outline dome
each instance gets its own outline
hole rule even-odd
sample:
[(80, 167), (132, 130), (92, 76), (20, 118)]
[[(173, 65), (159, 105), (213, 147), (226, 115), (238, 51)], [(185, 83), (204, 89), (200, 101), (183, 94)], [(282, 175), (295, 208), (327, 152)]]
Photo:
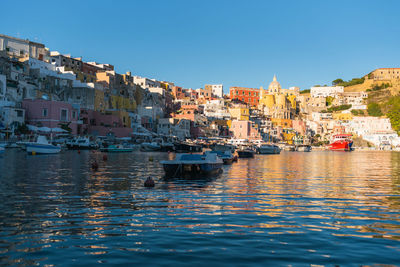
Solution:
[(268, 90), (271, 93), (279, 93), (281, 89), (281, 86), (279, 82), (277, 81), (276, 76), (277, 75), (274, 75), (273, 80), (269, 85)]

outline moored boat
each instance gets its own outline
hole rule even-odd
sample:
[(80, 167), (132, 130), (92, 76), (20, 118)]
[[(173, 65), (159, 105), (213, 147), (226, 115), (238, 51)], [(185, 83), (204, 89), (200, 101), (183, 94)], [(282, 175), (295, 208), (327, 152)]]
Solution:
[(310, 145), (297, 145), (296, 147), (296, 151), (301, 152), (311, 152), (312, 148)]
[(61, 147), (53, 145), (49, 142), (45, 136), (38, 136), (38, 138), (36, 142), (26, 144), (26, 150), (28, 154), (55, 154), (60, 153), (61, 149)]
[(66, 145), (68, 149), (73, 150), (87, 150), (96, 149), (98, 148), (96, 144), (92, 143), (88, 137), (77, 137), (70, 141), (66, 142)]
[(237, 151), (239, 158), (253, 158), (256, 151), (250, 146), (241, 146)]
[(5, 151), (5, 146), (4, 148), (3, 144), (0, 144), (0, 154), (3, 154)]
[(217, 174), (220, 172), (223, 164), (223, 160), (218, 157), (216, 153), (200, 154), (185, 154), (176, 154), (176, 158), (174, 160), (162, 161), (160, 162), (163, 166), (166, 176), (167, 177), (176, 177), (189, 175), (189, 177), (194, 178), (199, 178), (210, 175)]
[(336, 151), (351, 151), (352, 149), (353, 142), (351, 138), (352, 135), (350, 134), (337, 134), (332, 137), (332, 141), (329, 146), (329, 150)]
[(261, 144), (257, 149), (259, 154), (280, 154), (281, 150), (279, 147), (279, 146), (272, 144)]
[(206, 151), (205, 154), (207, 154), (211, 153), (215, 154), (220, 158), (222, 159), (224, 164), (227, 165), (229, 165), (233, 163), (234, 161), (234, 157), (230, 150), (225, 150), (227, 151)]
[(122, 152), (132, 152), (138, 148), (131, 146), (126, 146), (119, 144), (116, 145), (109, 145), (108, 147), (104, 147), (100, 148), (100, 151), (105, 152), (121, 153)]
[(140, 150), (144, 152), (149, 152), (160, 151), (161, 149), (161, 145), (156, 142), (150, 142), (152, 143), (146, 142), (141, 144)]
[(203, 147), (199, 145), (186, 142), (178, 142), (180, 143), (175, 143), (175, 148), (176, 152), (181, 153), (183, 153), (188, 152), (186, 153), (195, 152), (202, 152)]

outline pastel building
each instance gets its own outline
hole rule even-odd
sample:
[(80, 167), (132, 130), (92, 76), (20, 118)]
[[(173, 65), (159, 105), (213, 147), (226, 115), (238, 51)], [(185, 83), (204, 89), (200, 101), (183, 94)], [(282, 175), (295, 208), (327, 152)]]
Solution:
[(205, 86), (205, 90), (207, 91), (211, 91), (212, 96), (218, 98), (222, 98), (223, 96), (223, 85), (221, 84), (206, 84)]
[(230, 87), (230, 94), (229, 96), (231, 100), (239, 100), (246, 103), (247, 104), (253, 106), (257, 106), (259, 103), (259, 89), (257, 88), (237, 87)]
[(26, 120), (28, 124), (31, 124), (36, 126), (52, 128), (60, 128), (62, 124), (68, 125), (68, 127), (72, 130), (71, 134), (77, 134), (77, 128), (79, 115), (79, 111), (71, 106), (73, 105), (64, 102), (58, 101), (52, 101), (41, 99), (29, 100), (31, 99), (25, 99), (22, 103), (22, 108), (25, 109), (26, 115)]
[(344, 91), (344, 87), (342, 86), (329, 86), (331, 87), (325, 86), (319, 86), (315, 87), (311, 87), (310, 91), (311, 95), (311, 97), (327, 97), (329, 96), (334, 97), (339, 93), (343, 93)]
[(253, 123), (249, 121), (233, 120), (231, 124), (231, 128), (230, 129), (232, 133), (234, 138), (238, 139), (259, 140), (261, 139), (261, 136), (258, 130)]

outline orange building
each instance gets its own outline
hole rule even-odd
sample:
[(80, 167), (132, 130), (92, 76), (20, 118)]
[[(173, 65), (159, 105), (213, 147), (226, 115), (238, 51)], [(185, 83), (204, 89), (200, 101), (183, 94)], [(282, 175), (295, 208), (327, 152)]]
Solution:
[(235, 87), (230, 87), (230, 99), (232, 100), (237, 99), (242, 101), (252, 106), (257, 106), (259, 102), (259, 89), (257, 88), (236, 87)]

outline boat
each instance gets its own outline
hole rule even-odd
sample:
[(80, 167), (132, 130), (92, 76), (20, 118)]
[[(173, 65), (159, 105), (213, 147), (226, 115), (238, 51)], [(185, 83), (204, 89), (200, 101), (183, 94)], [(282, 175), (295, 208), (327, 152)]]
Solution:
[(249, 146), (243, 146), (241, 147), (237, 150), (237, 151), (239, 158), (253, 158), (255, 153), (257, 152), (251, 147)]
[(350, 134), (337, 134), (332, 137), (332, 141), (329, 145), (329, 150), (336, 151), (351, 151), (352, 149), (353, 142), (351, 138), (352, 135)]
[(301, 152), (311, 152), (312, 148), (310, 145), (297, 145), (296, 147), (296, 151)]
[(179, 153), (174, 160), (161, 161), (160, 163), (162, 164), (166, 175), (166, 177), (174, 177), (185, 176), (189, 175), (190, 178), (202, 177), (220, 173), (222, 169), (223, 161), (222, 159), (218, 157), (216, 153), (194, 154), (183, 153)]
[(110, 146), (100, 148), (100, 151), (105, 152), (112, 152), (116, 153), (125, 152), (131, 152), (137, 149), (133, 146), (128, 146), (120, 144), (115, 144), (113, 145), (108, 145)]
[(230, 152), (234, 153), (236, 148), (234, 145), (228, 144), (217, 144), (219, 143), (212, 145), (212, 150), (215, 151), (232, 151)]
[(73, 150), (87, 150), (96, 149), (98, 148), (96, 144), (92, 143), (88, 137), (78, 137), (66, 142), (66, 145), (68, 149)]
[(296, 151), (296, 149), (294, 145), (290, 145), (288, 144), (284, 146), (283, 149), (283, 150), (288, 151)]
[(0, 144), (0, 154), (3, 154), (5, 151), (5, 146), (2, 144)]
[(175, 143), (175, 148), (176, 152), (181, 153), (199, 152), (202, 152), (202, 146), (199, 145), (186, 142), (178, 142), (180, 143)]
[(27, 143), (26, 146), (26, 150), (28, 154), (55, 154), (60, 153), (61, 149), (61, 147), (53, 145), (49, 142), (45, 136), (38, 136), (37, 141), (33, 143)]
[(281, 150), (278, 145), (272, 144), (261, 144), (257, 149), (259, 154), (280, 154)]
[(159, 151), (161, 150), (161, 145), (159, 143), (155, 142), (146, 142), (141, 144), (140, 151), (144, 152), (148, 152)]
[(214, 151), (206, 151), (205, 154), (207, 154), (211, 153), (215, 154), (220, 158), (222, 159), (224, 164), (227, 165), (229, 165), (233, 163), (234, 159), (234, 157), (230, 150), (222, 151), (218, 151), (212, 150)]

